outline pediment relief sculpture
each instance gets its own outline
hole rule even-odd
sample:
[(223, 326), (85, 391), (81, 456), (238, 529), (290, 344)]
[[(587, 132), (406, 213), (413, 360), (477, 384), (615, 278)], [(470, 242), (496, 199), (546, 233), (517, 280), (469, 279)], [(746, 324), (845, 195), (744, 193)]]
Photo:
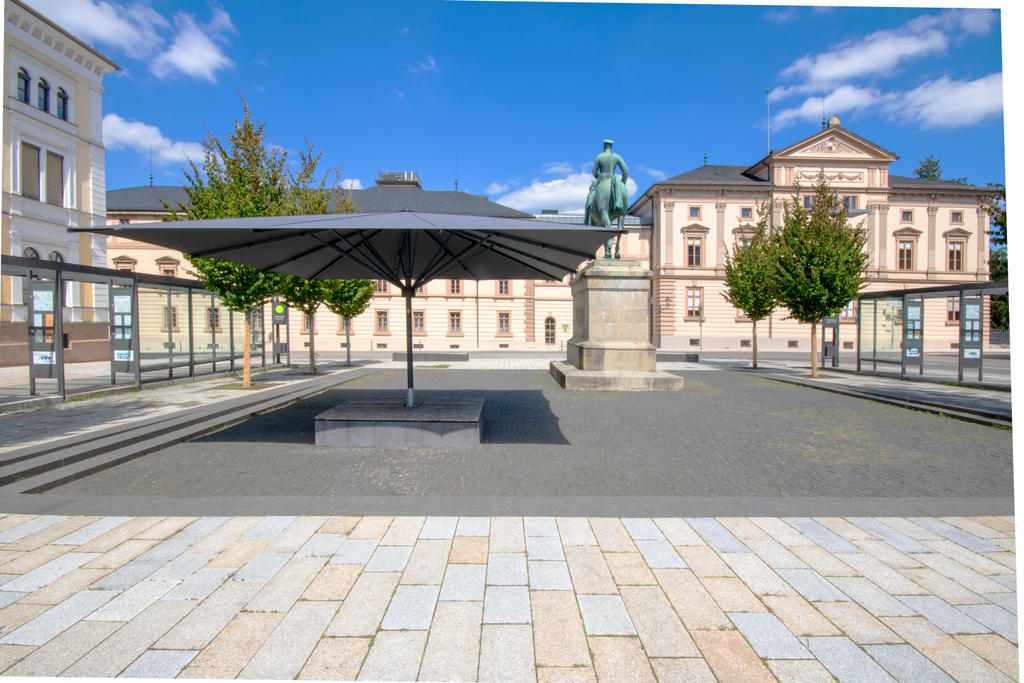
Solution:
[(864, 176), (864, 171), (846, 171), (842, 170), (828, 171), (806, 169), (796, 171), (795, 176), (798, 181), (807, 181), (816, 182), (823, 175), (826, 180), (830, 182), (863, 182)]

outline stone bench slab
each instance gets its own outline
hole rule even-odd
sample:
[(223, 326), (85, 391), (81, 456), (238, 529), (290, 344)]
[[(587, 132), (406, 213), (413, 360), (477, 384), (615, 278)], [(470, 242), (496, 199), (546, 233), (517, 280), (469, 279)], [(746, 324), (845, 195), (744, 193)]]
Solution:
[(380, 392), (372, 396), (362, 394), (345, 399), (342, 403), (315, 417), (315, 444), (325, 446), (368, 446), (391, 447), (414, 446), (465, 447), (480, 445), (484, 398), (446, 395), (441, 396), (425, 394), (416, 397), (416, 407), (410, 409), (405, 406), (405, 392)]

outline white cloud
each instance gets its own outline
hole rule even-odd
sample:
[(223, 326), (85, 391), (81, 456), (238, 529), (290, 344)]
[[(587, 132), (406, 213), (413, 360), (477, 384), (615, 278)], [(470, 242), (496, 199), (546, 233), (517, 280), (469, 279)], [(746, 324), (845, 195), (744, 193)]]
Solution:
[(572, 173), (573, 169), (572, 165), (567, 162), (549, 162), (542, 165), (543, 172), (547, 174), (567, 174)]
[(363, 185), (358, 178), (344, 178), (340, 184), (342, 188), (347, 190), (350, 189), (354, 190), (363, 189)]
[(124, 51), (130, 57), (143, 58), (155, 52), (165, 42), (157, 31), (170, 25), (164, 17), (150, 7), (142, 4), (123, 5), (99, 0), (27, 0), (28, 4), (78, 37), (88, 42), (112, 46)]
[(772, 128), (776, 130), (786, 128), (799, 120), (810, 121), (819, 121), (824, 110), (826, 117), (836, 113), (855, 111), (878, 103), (888, 98), (877, 90), (872, 88), (862, 88), (850, 85), (844, 85), (834, 90), (824, 97), (824, 108), (822, 97), (812, 97), (807, 99), (799, 106), (785, 109), (772, 117)]
[(636, 166), (638, 170), (658, 179), (661, 180), (665, 178), (667, 174), (664, 172), (658, 169), (649, 168), (641, 164)]
[(406, 98), (406, 95), (401, 91), (397, 89), (392, 89), (391, 94), (397, 99), (403, 102)]
[[(539, 213), (542, 209), (557, 209), (561, 212), (583, 212), (590, 185), (593, 175), (583, 172), (568, 175), (554, 180), (542, 180), (536, 179), (529, 185), (501, 197), (495, 201), (518, 210)], [(631, 177), (626, 184), (631, 198), (637, 191), (636, 184)]]
[(492, 182), (486, 189), (485, 191), (487, 195), (501, 194), (508, 191), (511, 184), (505, 183)]
[(173, 141), (165, 137), (156, 126), (126, 119), (112, 113), (103, 117), (103, 134), (104, 144), (109, 150), (131, 149), (148, 156), (152, 151), (154, 164), (164, 165), (185, 162), (190, 159), (198, 164), (202, 162), (205, 153), (201, 145), (195, 142)]
[(224, 33), (236, 32), (229, 15), (223, 8), (215, 7), (211, 21), (204, 25), (198, 24), (193, 16), (185, 13), (178, 13), (174, 19), (179, 31), (168, 49), (157, 56), (150, 67), (152, 72), (160, 78), (178, 73), (210, 82), (216, 82), (216, 71), (233, 66), (233, 62), (226, 56), (218, 43), (224, 41)]
[(910, 91), (892, 97), (888, 104), (887, 109), (893, 117), (918, 122), (925, 128), (943, 127), (948, 128), (974, 125), (987, 118), (1001, 114), (1003, 106), (1003, 86), (1001, 73), (994, 73), (972, 81), (963, 80), (955, 81), (946, 76), (925, 83)]
[(764, 18), (775, 23), (784, 24), (789, 23), (797, 19), (798, 15), (798, 9), (795, 7), (786, 7), (788, 8), (772, 9), (767, 11), (764, 16)]
[(411, 67), (411, 71), (417, 74), (427, 72), (438, 72), (439, 70), (438, 66), (434, 57), (428, 56), (426, 62), (418, 62), (415, 66)]
[(818, 84), (829, 84), (872, 74), (889, 72), (906, 59), (942, 52), (947, 48), (948, 38), (938, 30), (930, 30), (920, 34), (909, 34), (899, 31), (879, 31), (859, 40), (845, 42), (828, 52), (802, 57), (781, 72), (782, 77), (804, 78), (810, 88)]

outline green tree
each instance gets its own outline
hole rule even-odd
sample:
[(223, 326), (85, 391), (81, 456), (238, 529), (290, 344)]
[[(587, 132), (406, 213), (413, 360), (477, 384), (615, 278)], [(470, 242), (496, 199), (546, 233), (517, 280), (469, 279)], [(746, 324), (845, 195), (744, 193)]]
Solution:
[(757, 369), (757, 322), (769, 316), (779, 303), (776, 288), (776, 258), (774, 246), (768, 234), (770, 207), (765, 203), (758, 207), (759, 220), (750, 241), (737, 247), (732, 255), (727, 253), (725, 267), (726, 300), (746, 315), (752, 321), (752, 368)]
[(947, 181), (959, 184), (968, 184), (967, 179), (963, 177), (952, 179), (947, 179), (942, 177), (941, 164), (940, 160), (936, 159), (930, 154), (926, 159), (919, 161), (919, 166), (914, 172), (915, 176), (922, 179), (938, 181)]
[(334, 280), (327, 281), (329, 285), (325, 296), (324, 303), (328, 309), (337, 315), (341, 316), (345, 323), (347, 365), (351, 365), (351, 345), (350, 336), (351, 320), (364, 312), (368, 306), (376, 289), (376, 283), (372, 280)]
[(783, 226), (773, 235), (777, 254), (777, 281), (779, 303), (787, 308), (794, 319), (811, 326), (811, 377), (817, 377), (817, 323), (826, 317), (837, 314), (848, 302), (857, 296), (864, 281), (867, 255), (864, 249), (866, 235), (862, 229), (849, 225), (847, 212), (833, 190), (822, 177), (814, 187), (814, 205), (809, 212), (801, 206), (797, 197), (785, 206)]
[(317, 374), (315, 350), (315, 314), (320, 305), (326, 301), (331, 285), (329, 280), (310, 280), (292, 275), (282, 274), (278, 275), (276, 293), (280, 295), (288, 305), (302, 312), (308, 322), (310, 374)]
[[(993, 184), (989, 184), (995, 193), (990, 199), (985, 208), (990, 218), (990, 229), (988, 233), (990, 241), (989, 268), (991, 281), (1008, 280), (1006, 199), (1005, 188), (1002, 184)], [(1009, 329), (1009, 304), (1007, 295), (992, 296), (991, 307), (991, 326), (997, 329)]]

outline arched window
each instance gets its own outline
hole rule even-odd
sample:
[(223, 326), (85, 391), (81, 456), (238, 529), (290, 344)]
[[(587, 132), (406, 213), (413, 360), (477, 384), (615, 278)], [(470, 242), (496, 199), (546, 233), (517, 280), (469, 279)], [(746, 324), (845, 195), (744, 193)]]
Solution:
[(545, 344), (552, 345), (556, 343), (556, 329), (555, 327), (556, 323), (553, 317), (550, 316), (545, 319), (544, 326), (544, 334)]
[(68, 96), (63, 88), (59, 88), (56, 97), (56, 116), (64, 121), (68, 120)]
[(17, 74), (17, 99), (28, 104), (29, 101), (30, 85), (30, 77), (27, 71), (24, 67), (20, 67)]
[(55, 262), (64, 262), (64, 258), (59, 252), (55, 251), (51, 251), (48, 256), (48, 260)]
[(27, 258), (36, 259), (40, 259), (39, 253), (34, 248), (30, 247), (23, 248), (23, 257)]
[(38, 96), (37, 101), (37, 105), (39, 109), (45, 112), (49, 112), (49, 97), (50, 89), (46, 80), (40, 77), (37, 87)]

